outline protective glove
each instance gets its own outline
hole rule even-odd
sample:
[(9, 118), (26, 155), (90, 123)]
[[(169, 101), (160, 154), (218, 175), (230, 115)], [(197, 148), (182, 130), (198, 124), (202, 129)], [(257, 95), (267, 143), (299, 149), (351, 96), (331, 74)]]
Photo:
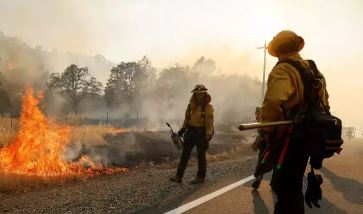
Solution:
[(177, 132), (179, 137), (182, 137), (185, 132), (186, 132), (186, 128), (182, 128)]
[(316, 207), (320, 207), (318, 201), (322, 199), (322, 191), (320, 187), (320, 186), (323, 182), (323, 179), (321, 175), (315, 175), (313, 170), (312, 172), (308, 173), (308, 184), (307, 189), (305, 195), (305, 201), (307, 205), (311, 208), (312, 208), (312, 204)]

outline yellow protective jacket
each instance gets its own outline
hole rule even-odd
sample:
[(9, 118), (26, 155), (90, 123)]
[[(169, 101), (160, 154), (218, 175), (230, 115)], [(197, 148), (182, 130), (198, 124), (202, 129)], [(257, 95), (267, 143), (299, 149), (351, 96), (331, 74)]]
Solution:
[[(280, 63), (274, 67), (268, 77), (266, 94), (265, 95), (261, 111), (261, 122), (270, 122), (282, 120), (291, 119), (292, 118), (284, 118), (283, 108), (285, 111), (285, 115), (290, 115), (292, 109), (293, 109), (304, 104), (304, 86), (298, 70), (293, 66), (287, 63)], [(309, 63), (305, 60), (301, 58), (297, 53), (293, 55), (286, 58), (296, 61), (299, 61), (305, 68), (309, 68)], [(328, 96), (326, 89), (326, 83), (324, 78), (322, 93), (322, 100), (324, 105), (329, 109)], [(268, 142), (271, 135), (275, 128), (269, 128), (263, 128), (264, 141)]]
[(205, 116), (202, 115), (202, 105), (197, 103), (193, 94), (192, 98), (191, 96), (190, 102), (188, 105), (185, 115), (185, 119), (183, 124), (183, 128), (186, 128), (190, 126), (195, 127), (205, 127), (206, 131), (206, 136), (214, 134), (213, 133), (213, 127), (214, 117), (213, 115), (214, 111), (213, 107), (210, 103), (211, 99), (211, 96), (207, 93), (206, 92), (205, 100), (203, 104), (205, 106), (204, 109)]

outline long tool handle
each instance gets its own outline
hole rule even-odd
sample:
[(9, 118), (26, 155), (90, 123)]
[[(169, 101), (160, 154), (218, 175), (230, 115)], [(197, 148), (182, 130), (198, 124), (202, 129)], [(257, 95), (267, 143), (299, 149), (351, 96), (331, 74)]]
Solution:
[(167, 122), (166, 121), (166, 125), (171, 129), (171, 133), (174, 133), (172, 128), (170, 124)]
[(287, 121), (278, 121), (274, 122), (258, 123), (252, 123), (242, 124), (237, 128), (241, 131), (253, 129), (262, 128), (266, 127), (275, 126), (288, 125), (293, 123), (292, 119)]

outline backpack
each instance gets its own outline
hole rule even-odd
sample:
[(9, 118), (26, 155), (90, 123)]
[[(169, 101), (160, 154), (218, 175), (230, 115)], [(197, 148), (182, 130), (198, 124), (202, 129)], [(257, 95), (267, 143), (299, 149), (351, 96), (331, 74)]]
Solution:
[(308, 151), (310, 158), (310, 163), (313, 168), (318, 169), (322, 166), (323, 159), (332, 157), (334, 153), (340, 153), (342, 149), (341, 146), (344, 143), (341, 137), (342, 129), (342, 122), (339, 118), (332, 115), (331, 114), (327, 106), (324, 105), (321, 93), (325, 80), (323, 76), (319, 71), (314, 61), (312, 60), (307, 60), (309, 63), (309, 68), (305, 69), (299, 62), (288, 59), (277, 63), (287, 63), (293, 66), (298, 70), (304, 86), (304, 105), (300, 108), (298, 113), (294, 117), (295, 128), (303, 134), (307, 144)]

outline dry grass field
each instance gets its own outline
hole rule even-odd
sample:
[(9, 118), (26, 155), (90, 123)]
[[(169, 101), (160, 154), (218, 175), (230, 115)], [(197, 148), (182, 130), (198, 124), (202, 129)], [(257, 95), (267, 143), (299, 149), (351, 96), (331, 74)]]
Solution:
[(100, 144), (104, 144), (105, 142), (104, 137), (106, 134), (114, 132), (114, 130), (112, 127), (104, 125), (78, 125), (72, 127), (71, 136), (71, 142), (80, 142), (83, 144), (95, 145)]
[[(80, 142), (83, 144), (91, 144), (89, 145), (103, 144), (105, 143), (104, 136), (109, 133), (112, 133), (120, 131), (119, 129), (116, 129), (110, 126), (102, 125), (71, 125), (71, 138), (70, 142)], [(11, 140), (15, 135), (18, 129), (18, 119), (6, 117), (2, 117), (0, 120), (0, 147), (5, 144), (10, 143)], [(72, 123), (75, 124), (77, 123)]]

